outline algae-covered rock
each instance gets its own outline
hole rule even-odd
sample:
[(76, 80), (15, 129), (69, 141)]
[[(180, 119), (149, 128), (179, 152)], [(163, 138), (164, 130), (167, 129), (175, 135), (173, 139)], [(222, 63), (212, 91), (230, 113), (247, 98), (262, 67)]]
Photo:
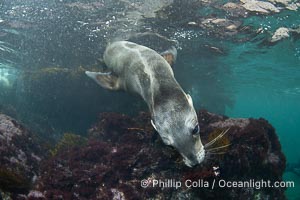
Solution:
[(65, 133), (62, 138), (54, 148), (50, 152), (52, 156), (54, 156), (58, 153), (62, 151), (64, 151), (69, 150), (75, 147), (79, 147), (85, 145), (87, 141), (86, 138), (82, 137), (82, 136), (71, 133)]
[[(270, 180), (272, 182), (282, 180), (282, 176), (285, 166), (285, 158), (281, 151), (281, 147), (274, 129), (265, 119), (234, 119), (200, 110), (198, 117), (201, 130), (200, 135), (205, 145), (225, 130), (229, 131), (211, 147), (203, 163), (193, 168), (185, 166), (180, 155), (174, 149), (164, 145), (160, 138), (150, 124), (150, 115), (146, 113), (141, 113), (136, 117), (130, 117), (125, 115), (113, 113), (104, 113), (100, 115), (100, 119), (89, 131), (89, 139), (87, 145), (69, 150), (65, 150), (43, 163), (42, 172), (37, 185), (34, 189), (45, 195), (46, 199), (258, 199), (284, 199), (284, 188), (261, 188), (247, 187), (229, 188), (216, 185), (223, 180), (230, 181)], [(206, 184), (211, 185), (215, 180), (216, 188), (206, 187)], [(191, 182), (195, 183), (195, 187), (188, 187)], [(155, 185), (156, 181), (161, 181), (161, 185)], [(218, 149), (221, 145), (223, 148)]]
[(45, 153), (42, 149), (41, 145), (37, 139), (32, 133), (19, 123), (10, 117), (0, 113), (0, 155), (1, 153), (0, 162), (0, 190), (5, 192), (9, 192), (14, 199), (19, 194), (26, 194), (29, 190), (32, 185), (35, 181), (38, 175), (39, 164)]

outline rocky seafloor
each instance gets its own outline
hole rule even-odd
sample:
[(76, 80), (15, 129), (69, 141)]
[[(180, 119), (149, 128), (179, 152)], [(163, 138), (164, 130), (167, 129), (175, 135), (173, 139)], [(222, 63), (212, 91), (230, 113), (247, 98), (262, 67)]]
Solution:
[[(0, 151), (1, 155), (0, 188), (3, 199), (78, 199), (82, 200), (87, 199), (285, 199), (284, 188), (222, 187), (217, 184), (223, 180), (228, 181), (281, 181), (286, 163), (278, 138), (274, 129), (265, 119), (234, 119), (201, 110), (198, 114), (198, 118), (201, 129), (200, 134), (204, 144), (209, 142), (223, 131), (229, 129), (227, 133), (214, 144), (213, 148), (226, 147), (219, 149), (215, 149), (214, 153), (207, 154), (205, 161), (199, 165), (192, 168), (185, 166), (180, 155), (174, 149), (163, 144), (159, 136), (151, 126), (149, 113), (141, 113), (135, 117), (114, 113), (101, 113), (98, 122), (89, 129), (86, 137), (70, 134), (66, 134), (58, 144), (49, 153), (35, 140), (30, 132), (13, 119), (0, 114)], [(185, 185), (186, 181), (195, 181), (195, 187), (189, 187)], [(153, 185), (156, 180), (161, 180), (166, 185)], [(146, 183), (147, 187), (140, 186), (142, 179)], [(175, 188), (178, 182), (182, 183), (181, 187)], [(217, 183), (215, 187), (211, 187), (213, 182)], [(26, 180), (20, 184), (18, 180)]]

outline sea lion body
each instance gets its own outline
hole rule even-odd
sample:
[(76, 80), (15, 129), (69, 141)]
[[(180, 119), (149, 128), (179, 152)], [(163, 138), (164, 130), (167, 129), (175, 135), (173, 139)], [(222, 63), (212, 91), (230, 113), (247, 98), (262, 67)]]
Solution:
[(158, 95), (165, 95), (159, 90), (164, 86), (168, 87), (168, 91), (172, 90), (181, 89), (174, 77), (172, 69), (165, 59), (160, 55), (153, 50), (146, 47), (129, 42), (125, 41), (119, 41), (121, 42), (116, 42), (108, 46), (104, 54), (104, 61), (109, 71), (115, 74), (119, 77), (119, 84), (117, 89), (123, 89), (140, 95), (148, 105), (149, 109), (153, 109), (154, 97), (164, 98)]
[(104, 55), (104, 61), (107, 67), (107, 72), (86, 72), (87, 75), (92, 78), (103, 87), (108, 89), (115, 90), (123, 89), (123, 90), (135, 93), (141, 96), (148, 105), (152, 118), (152, 124), (163, 140), (165, 144), (173, 146), (178, 150), (183, 157), (186, 165), (192, 166), (203, 161), (205, 155), (205, 151), (200, 139), (198, 122), (196, 113), (190, 96), (185, 93), (174, 77), (173, 70), (167, 61), (159, 54), (155, 51), (147, 47), (126, 41), (119, 41), (111, 44), (106, 48)]

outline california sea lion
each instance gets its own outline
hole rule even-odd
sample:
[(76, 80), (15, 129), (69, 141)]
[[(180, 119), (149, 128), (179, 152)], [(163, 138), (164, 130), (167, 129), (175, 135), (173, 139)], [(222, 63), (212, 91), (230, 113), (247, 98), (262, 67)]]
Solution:
[(107, 72), (92, 72), (86, 71), (86, 74), (104, 88), (112, 90), (118, 90), (122, 89), (128, 91), (139, 94), (148, 105), (152, 118), (151, 123), (160, 135), (165, 144), (175, 147), (183, 157), (185, 164), (190, 167), (202, 162), (205, 156), (205, 151), (201, 141), (199, 132), (200, 128), (198, 124), (197, 116), (190, 95), (186, 94), (175, 79), (173, 71), (169, 63), (159, 54), (155, 51), (149, 48), (132, 42), (124, 41), (120, 41), (110, 44), (106, 49), (104, 55), (104, 61), (107, 67)]

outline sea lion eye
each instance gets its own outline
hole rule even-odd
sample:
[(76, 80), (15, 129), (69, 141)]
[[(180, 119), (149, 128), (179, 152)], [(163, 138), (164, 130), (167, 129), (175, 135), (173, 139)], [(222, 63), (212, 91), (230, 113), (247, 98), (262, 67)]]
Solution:
[(197, 124), (193, 130), (192, 133), (192, 135), (195, 135), (199, 133), (199, 125)]

